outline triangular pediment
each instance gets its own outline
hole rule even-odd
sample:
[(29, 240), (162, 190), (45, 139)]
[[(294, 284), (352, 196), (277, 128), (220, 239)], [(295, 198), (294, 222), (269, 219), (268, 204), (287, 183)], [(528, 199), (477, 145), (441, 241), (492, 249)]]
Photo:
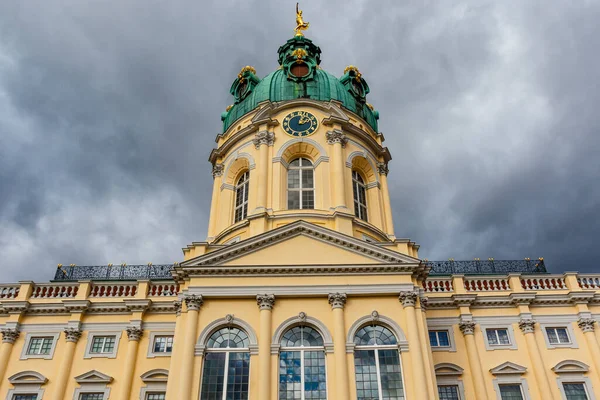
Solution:
[(420, 264), (420, 260), (344, 234), (304, 221), (298, 221), (222, 248), (210, 253), (186, 261), (177, 268), (183, 268), (195, 266), (274, 265), (316, 265), (409, 264), (416, 266)]
[(509, 374), (518, 375), (525, 374), (527, 369), (520, 365), (510, 362), (506, 362), (501, 364), (496, 367), (491, 369), (490, 372), (494, 375), (505, 375)]
[(113, 379), (112, 377), (95, 370), (90, 371), (75, 377), (76, 382), (81, 383), (79, 384), (86, 383), (106, 383), (106, 384), (110, 383)]

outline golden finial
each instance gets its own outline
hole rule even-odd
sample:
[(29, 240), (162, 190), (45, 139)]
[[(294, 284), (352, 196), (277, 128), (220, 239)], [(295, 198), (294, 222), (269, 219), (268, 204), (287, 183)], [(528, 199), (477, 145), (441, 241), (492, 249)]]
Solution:
[(76, 266), (76, 264), (70, 264), (71, 268), (72, 267)]
[(150, 267), (152, 266), (152, 262), (150, 262), (147, 264), (149, 268)]
[(296, 8), (296, 25), (295, 32), (296, 32), (295, 36), (303, 37), (304, 36), (302, 32), (303, 31), (308, 29), (309, 27), (309, 22), (304, 22), (303, 19), (302, 12), (299, 8), (299, 3), (297, 3)]
[(228, 112), (233, 108), (233, 104), (226, 107), (226, 112)]
[(344, 70), (344, 74), (348, 73), (350, 71), (354, 71), (356, 75), (355, 78), (358, 82), (359, 80), (360, 82), (362, 75), (357, 67), (353, 65), (348, 65)]
[(127, 264), (126, 263), (122, 263), (121, 266), (122, 267), (126, 267)]
[(531, 258), (527, 257), (526, 256), (525, 261), (530, 261), (530, 259)]
[(251, 72), (256, 75), (256, 70), (254, 67), (250, 66), (246, 66), (244, 67), (243, 67), (238, 75), (238, 79), (242, 80), (243, 78), (244, 73), (248, 71)]
[(450, 262), (454, 262), (455, 261), (454, 258), (449, 258), (449, 259)]
[(476, 261), (480, 261), (480, 258), (477, 257), (473, 259)]
[(543, 261), (545, 259), (543, 257), (539, 257), (538, 259), (539, 261)]
[(488, 258), (488, 261), (494, 261), (494, 258)]
[(59, 269), (61, 269), (63, 265), (64, 264), (58, 264), (57, 267)]
[(108, 266), (108, 267), (112, 267), (113, 265), (113, 263), (109, 263)]

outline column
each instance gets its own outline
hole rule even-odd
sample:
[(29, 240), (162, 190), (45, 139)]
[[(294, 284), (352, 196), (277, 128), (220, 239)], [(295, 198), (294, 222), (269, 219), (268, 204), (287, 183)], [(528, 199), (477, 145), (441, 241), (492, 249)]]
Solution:
[(259, 150), (259, 159), (257, 164), (258, 180), (258, 188), (256, 209), (262, 211), (266, 210), (267, 203), (268, 181), (268, 146), (272, 146), (274, 142), (274, 133), (265, 130), (258, 132), (253, 140), (255, 148)]
[(535, 321), (530, 318), (522, 318), (519, 322), (519, 327), (523, 333), (526, 339), (529, 355), (531, 359), (534, 374), (539, 392), (542, 399), (552, 399), (553, 397), (550, 388), (550, 382), (547, 377), (544, 364), (541, 355), (535, 336)]
[(414, 395), (418, 396), (422, 399), (429, 399), (429, 397), (425, 375), (425, 370), (421, 342), (421, 338), (419, 334), (417, 318), (415, 307), (416, 301), (418, 296), (416, 292), (411, 291), (401, 292), (398, 299), (401, 301), (406, 314), (408, 339), (409, 343), (409, 349), (411, 361), (414, 386)]
[(128, 340), (128, 344), (126, 356), (124, 364), (124, 369), (122, 378), (123, 380), (120, 392), (118, 398), (122, 400), (126, 400), (130, 399), (131, 388), (137, 355), (139, 342), (143, 334), (143, 329), (132, 326), (126, 329)]
[(208, 235), (209, 239), (214, 237), (217, 234), (215, 233), (218, 213), (218, 200), (220, 191), (221, 179), (224, 169), (224, 165), (220, 163), (215, 163), (212, 170), (213, 178), (213, 189), (212, 193), (210, 215), (209, 220)]
[(596, 369), (596, 373), (600, 376), (600, 347), (594, 332), (595, 328), (595, 320), (591, 318), (585, 318), (583, 317), (578, 320), (578, 325), (581, 329), (586, 339)]
[(190, 400), (191, 398), (193, 370), (195, 354), (195, 346), (197, 334), (197, 328), (200, 308), (203, 303), (202, 295), (186, 295), (184, 299), (187, 308), (186, 327), (182, 353), (180, 391), (179, 400)]
[(271, 371), (270, 367), (271, 355), (271, 331), (272, 311), (276, 297), (272, 294), (260, 294), (256, 297), (260, 312), (260, 323), (258, 343), (259, 349), (258, 362), (259, 360), (259, 373), (258, 396), (258, 400), (270, 400), (271, 384)]
[(0, 348), (0, 382), (2, 381), (7, 367), (12, 350), (14, 344), (20, 335), (20, 332), (18, 328), (5, 328), (1, 330), (2, 336), (2, 344)]
[(65, 392), (67, 387), (74, 355), (77, 343), (83, 332), (78, 328), (66, 328), (64, 331), (66, 343), (63, 351), (61, 354), (61, 360), (56, 379), (54, 392), (51, 398), (54, 400), (63, 400), (65, 397)]
[(180, 358), (182, 357), (182, 353), (179, 348), (180, 348), (179, 341), (183, 339), (183, 326), (181, 315), (182, 302), (177, 300), (173, 302), (176, 315), (176, 322), (174, 336), (174, 343), (170, 359), (169, 370), (169, 379), (167, 380), (166, 397), (168, 399), (176, 399), (178, 395), (178, 381), (176, 378), (179, 373)]
[(377, 166), (380, 177), (381, 189), (383, 193), (383, 198), (385, 219), (385, 223), (386, 233), (389, 235), (394, 235), (393, 219), (392, 214), (391, 206), (391, 202), (387, 180), (388, 168), (387, 162), (385, 163), (378, 163)]
[(425, 373), (430, 399), (436, 399), (437, 388), (436, 377), (434, 373), (434, 365), (433, 358), (428, 337), (428, 329), (426, 316), (426, 312), (428, 299), (424, 296), (420, 296), (419, 301), (421, 313), (417, 317), (419, 332), (419, 337), (422, 338), (421, 342), (422, 352), (424, 357), (425, 367)]
[(464, 336), (469, 360), (469, 364), (477, 398), (479, 400), (487, 400), (488, 398), (484, 377), (474, 336), (475, 324), (473, 321), (468, 320), (464, 320), (459, 323), (459, 328)]
[(336, 380), (336, 399), (349, 399), (350, 395), (346, 348), (346, 333), (344, 309), (347, 298), (346, 294), (340, 293), (328, 294), (328, 301), (332, 308), (334, 328), (333, 336)]
[(344, 167), (345, 163), (343, 157), (343, 153), (342, 149), (345, 145), (347, 141), (346, 135), (340, 129), (335, 129), (326, 133), (326, 139), (328, 144), (333, 145), (333, 156), (332, 169), (334, 193), (333, 194), (333, 208), (346, 208), (346, 202), (344, 182), (345, 182), (344, 175)]

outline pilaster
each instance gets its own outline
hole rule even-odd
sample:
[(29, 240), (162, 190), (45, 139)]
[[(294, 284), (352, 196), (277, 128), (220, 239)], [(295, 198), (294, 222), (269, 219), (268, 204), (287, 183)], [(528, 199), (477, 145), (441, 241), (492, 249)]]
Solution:
[(422, 399), (430, 399), (426, 381), (425, 365), (422, 351), (421, 338), (419, 334), (417, 318), (415, 307), (418, 296), (417, 292), (413, 291), (406, 291), (399, 294), (399, 300), (402, 304), (406, 315), (410, 357), (411, 361), (415, 394), (419, 394)]
[(259, 309), (260, 317), (260, 326), (258, 342), (259, 346), (259, 371), (258, 396), (259, 400), (271, 400), (271, 375), (270, 371), (271, 363), (271, 354), (270, 356), (271, 342), (272, 310), (275, 303), (275, 296), (272, 294), (259, 294), (256, 298)]
[(344, 293), (332, 293), (328, 295), (328, 301), (332, 308), (334, 329), (333, 335), (336, 379), (336, 398), (341, 399), (349, 399), (350, 387), (347, 362), (346, 349), (346, 333), (344, 309), (348, 296)]

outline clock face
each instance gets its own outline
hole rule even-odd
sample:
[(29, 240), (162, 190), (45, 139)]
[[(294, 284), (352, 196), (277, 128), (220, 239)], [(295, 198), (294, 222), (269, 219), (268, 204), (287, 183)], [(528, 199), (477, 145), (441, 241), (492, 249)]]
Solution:
[(283, 128), (286, 133), (292, 136), (300, 137), (312, 135), (316, 130), (318, 126), (318, 122), (316, 117), (312, 114), (308, 112), (302, 111), (294, 111), (286, 116), (283, 121)]

